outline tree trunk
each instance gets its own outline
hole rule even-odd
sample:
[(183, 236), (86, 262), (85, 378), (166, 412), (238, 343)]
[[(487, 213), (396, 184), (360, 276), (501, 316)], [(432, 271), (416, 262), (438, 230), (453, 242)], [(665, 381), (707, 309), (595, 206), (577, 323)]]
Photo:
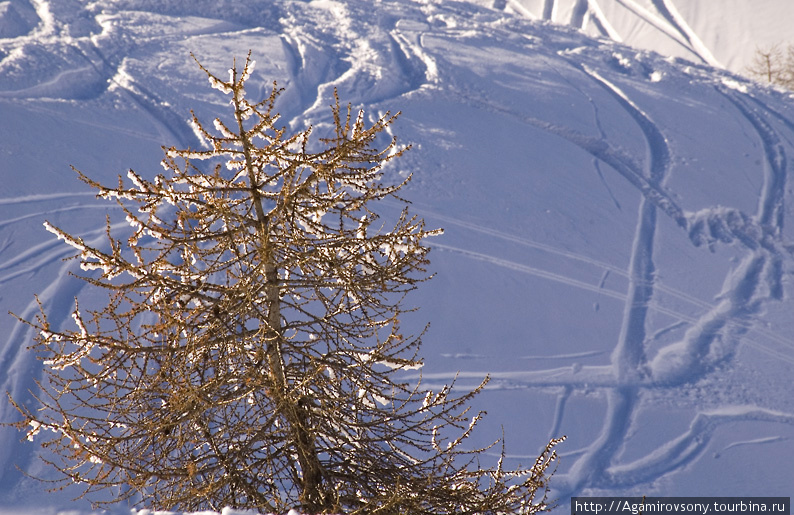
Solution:
[(291, 442), (297, 455), (301, 474), (300, 480), (302, 509), (308, 513), (318, 513), (330, 507), (331, 500), (322, 489), (323, 477), (322, 468), (306, 411), (295, 399), (290, 398), (289, 384), (285, 375), (285, 368), (282, 352), (283, 335), (281, 322), (279, 272), (270, 240), (270, 221), (262, 206), (262, 199), (258, 189), (258, 173), (251, 154), (251, 145), (243, 124), (242, 109), (235, 93), (234, 97), (236, 117), (249, 179), (251, 199), (255, 210), (257, 230), (260, 241), (260, 258), (264, 265), (265, 284), (264, 289), (267, 308), (267, 329), (265, 333), (266, 350), (270, 379), (273, 387), (271, 391), (279, 414), (286, 420)]

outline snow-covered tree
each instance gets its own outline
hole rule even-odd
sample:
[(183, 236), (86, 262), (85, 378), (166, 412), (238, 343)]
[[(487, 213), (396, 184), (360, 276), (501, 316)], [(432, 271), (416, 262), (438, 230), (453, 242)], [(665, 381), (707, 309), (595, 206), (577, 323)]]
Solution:
[[(383, 165), (404, 152), (393, 139), (381, 149), (375, 145), (396, 118), (388, 113), (368, 127), (363, 114), (332, 105), (333, 131), (315, 142), (309, 129), (288, 137), (273, 109), (279, 90), (260, 103), (248, 102), (243, 88), (255, 65), (248, 57), (241, 71), (235, 64), (227, 81), (202, 68), (213, 87), (230, 96), (233, 113), (227, 120), (215, 119), (211, 131), (193, 115), (193, 124), (209, 145), (204, 150), (165, 149), (164, 174), (150, 180), (131, 170), (113, 186), (104, 186), (77, 172), (103, 198), (116, 200), (124, 210), (130, 228), (120, 238), (109, 223), (104, 247), (91, 246), (81, 238), (48, 224), (46, 228), (77, 250), (85, 281), (108, 292), (106, 304), (88, 311), (76, 304), (69, 327), (52, 327), (44, 308), (31, 324), (38, 332), (33, 346), (47, 365), (35, 409), (12, 400), (23, 416), (29, 439), (44, 438), (45, 455), (67, 483), (83, 485), (83, 496), (112, 488), (116, 501), (127, 498), (154, 508), (213, 509), (230, 506), (282, 513), (292, 508), (309, 513), (425, 514), (458, 513), (531, 513), (544, 509), (548, 470), (555, 457), (552, 441), (535, 463), (525, 470), (483, 469), (478, 463), (479, 450), (466, 449), (464, 443), (482, 414), (469, 414), (469, 402), (485, 385), (456, 397), (451, 385), (435, 393), (398, 376), (421, 366), (418, 354), (422, 335), (404, 335), (399, 328), (404, 295), (427, 277), (427, 237), (439, 234), (410, 213), (398, 193), (406, 182), (384, 183)], [(400, 203), (404, 209), (387, 224), (371, 209), (374, 202), (385, 199)]]

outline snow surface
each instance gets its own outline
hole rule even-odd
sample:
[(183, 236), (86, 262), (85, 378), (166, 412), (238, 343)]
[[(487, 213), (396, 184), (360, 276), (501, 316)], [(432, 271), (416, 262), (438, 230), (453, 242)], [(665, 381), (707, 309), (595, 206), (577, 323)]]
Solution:
[(592, 36), (604, 37), (636, 47), (684, 58), (701, 63), (724, 67), (735, 72), (744, 72), (751, 63), (758, 49), (766, 49), (778, 45), (783, 48), (794, 43), (790, 28), (794, 15), (794, 2), (782, 0), (518, 0), (473, 0), (482, 5), (496, 8), (528, 18), (573, 26)]
[[(286, 88), (277, 105), (286, 124), (328, 126), (333, 90), (374, 117), (388, 110), (403, 112), (393, 132), (414, 148), (388, 172), (415, 177), (405, 194), (418, 214), (447, 233), (431, 242), (434, 278), (408, 299), (421, 310), (407, 322), (418, 328), (431, 321), (424, 348), (426, 385), (446, 384), (460, 371), (459, 387), (474, 386), (488, 373), (494, 379), (475, 407), (489, 412), (471, 443), (486, 444), (504, 434), (511, 464), (531, 462), (549, 438), (567, 434), (552, 492), (564, 513), (572, 495), (790, 496), (794, 482), (794, 398), (791, 380), (794, 369), (792, 190), (788, 175), (794, 148), (794, 99), (790, 93), (761, 87), (712, 64), (742, 69), (755, 42), (778, 42), (794, 21), (794, 4), (788, 0), (621, 0), (383, 1), (57, 0), (0, 1), (0, 311), (35, 316), (37, 292), (55, 323), (68, 323), (75, 295), (91, 296), (83, 283), (69, 275), (79, 264), (61, 260), (74, 252), (42, 227), (45, 220), (98, 244), (104, 236), (106, 215), (120, 222), (124, 214), (77, 182), (69, 164), (108, 184), (130, 167), (145, 177), (160, 173), (161, 145), (198, 146), (187, 110), (208, 121), (225, 112), (227, 99), (210, 88), (188, 53), (219, 74), (251, 49), (258, 64), (247, 90), (266, 94), (273, 79)], [(51, 492), (18, 470), (47, 474), (35, 457), (43, 451), (10, 428), (0, 428), (0, 513), (90, 513), (87, 502), (70, 500), (75, 491)], [(25, 350), (31, 331), (5, 314), (0, 320), (0, 379), (3, 389), (22, 399), (40, 374), (42, 364)], [(583, 26), (586, 32), (684, 57), (664, 57), (537, 19)], [(2, 403), (0, 421), (14, 420), (14, 410)]]

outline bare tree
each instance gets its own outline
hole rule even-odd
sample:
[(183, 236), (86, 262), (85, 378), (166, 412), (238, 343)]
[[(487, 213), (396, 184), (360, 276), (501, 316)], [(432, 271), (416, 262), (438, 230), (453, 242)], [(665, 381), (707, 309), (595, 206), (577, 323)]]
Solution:
[(774, 45), (766, 49), (757, 48), (752, 64), (748, 66), (746, 70), (750, 77), (760, 81), (769, 83), (789, 89), (794, 89), (794, 45), (789, 45), (784, 52), (779, 45)]
[[(47, 366), (35, 411), (11, 400), (25, 418), (17, 424), (31, 439), (41, 432), (49, 461), (67, 482), (83, 485), (82, 496), (124, 486), (122, 497), (157, 508), (218, 509), (226, 505), (282, 512), (293, 507), (308, 513), (426, 514), (457, 513), (531, 513), (545, 509), (546, 490), (555, 439), (527, 470), (482, 469), (477, 461), (483, 449), (467, 450), (464, 443), (482, 414), (469, 414), (469, 401), (485, 386), (454, 397), (451, 384), (435, 394), (396, 376), (421, 365), (418, 355), (422, 335), (405, 335), (400, 330), (403, 296), (427, 278), (427, 237), (441, 233), (410, 214), (398, 193), (405, 183), (384, 184), (383, 165), (406, 151), (393, 140), (380, 149), (375, 142), (396, 118), (388, 113), (368, 127), (362, 114), (332, 105), (333, 133), (313, 144), (310, 129), (288, 137), (273, 111), (278, 89), (262, 102), (250, 104), (243, 89), (254, 65), (249, 56), (241, 70), (235, 65), (227, 82), (202, 67), (213, 87), (232, 97), (233, 117), (215, 120), (212, 132), (193, 115), (193, 122), (210, 150), (165, 149), (165, 174), (148, 180), (132, 170), (112, 188), (76, 172), (104, 198), (116, 199), (126, 214), (129, 232), (117, 239), (108, 221), (106, 248), (92, 247), (79, 237), (50, 225), (46, 227), (79, 251), (78, 257), (91, 285), (108, 291), (107, 304), (95, 310), (73, 309), (74, 329), (52, 327), (43, 308), (31, 325), (39, 331), (34, 346)], [(372, 203), (391, 197), (405, 207), (388, 225), (372, 209)]]

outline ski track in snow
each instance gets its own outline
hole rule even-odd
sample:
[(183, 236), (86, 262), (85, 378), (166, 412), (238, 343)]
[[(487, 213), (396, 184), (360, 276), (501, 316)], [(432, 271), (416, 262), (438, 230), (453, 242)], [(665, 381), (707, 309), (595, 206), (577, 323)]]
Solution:
[(721, 65), (694, 31), (690, 27), (678, 11), (672, 0), (652, 0), (653, 5), (658, 11), (678, 32), (687, 42), (691, 50), (705, 63), (715, 67), (721, 67)]
[[(458, 10), (433, 5), (406, 11), (411, 16), (369, 26), (357, 22), (366, 6), (360, 3), (319, 2), (314, 5), (291, 4), (281, 36), (291, 87), (284, 104), (284, 118), (295, 126), (319, 119), (337, 87), (354, 105), (381, 105), (435, 88), (464, 104), (494, 113), (550, 134), (589, 154), (602, 184), (609, 190), (606, 179), (622, 178), (635, 188), (639, 201), (628, 266), (623, 268), (588, 256), (431, 209), (415, 208), (415, 212), (451, 225), (461, 231), (530, 248), (594, 270), (592, 282), (503, 257), (497, 244), (487, 253), (441, 242), (430, 242), (435, 249), (622, 302), (624, 306), (619, 336), (610, 349), (543, 357), (571, 363), (562, 366), (526, 371), (472, 370), (421, 374), (426, 383), (443, 384), (455, 377), (478, 380), (487, 373), (495, 380), (489, 389), (518, 388), (556, 392), (548, 436), (563, 434), (572, 399), (585, 390), (597, 390), (606, 401), (604, 420), (592, 441), (579, 449), (561, 449), (568, 462), (552, 483), (563, 508), (567, 498), (593, 489), (616, 490), (644, 486), (684, 468), (702, 456), (717, 428), (735, 421), (749, 421), (794, 424), (793, 414), (751, 405), (696, 411), (688, 428), (647, 451), (644, 456), (625, 463), (620, 457), (635, 420), (646, 410), (648, 394), (661, 389), (682, 388), (708, 378), (717, 367), (728, 362), (740, 346), (751, 347), (794, 365), (794, 341), (756, 322), (766, 304), (784, 299), (783, 277), (792, 256), (783, 235), (792, 122), (758, 100), (721, 85), (714, 86), (757, 136), (765, 175), (755, 214), (715, 206), (695, 213), (688, 212), (666, 182), (676, 172), (665, 130), (632, 92), (612, 76), (609, 67), (584, 63), (565, 51), (555, 54), (582, 78), (576, 87), (592, 107), (596, 138), (558, 121), (525, 115), (454, 80), (447, 61), (424, 44), (424, 35), (445, 19), (451, 28), (434, 34), (453, 42), (459, 23), (461, 35), (473, 25)], [(55, 95), (84, 102), (110, 94), (104, 83), (111, 82), (177, 140), (167, 143), (193, 147), (199, 144), (185, 117), (168, 105), (165, 94), (144, 85), (146, 77), (134, 77), (125, 71), (123, 47), (81, 49), (89, 64), (82, 68), (60, 72), (27, 89), (0, 94), (25, 98)], [(727, 276), (722, 290), (711, 302), (665, 284), (658, 274), (657, 249), (661, 218), (666, 216), (692, 245), (737, 245), (744, 253)], [(74, 297), (83, 283), (66, 275), (76, 264), (54, 264), (74, 251), (53, 238), (0, 262), (0, 285), (57, 266), (56, 280), (40, 294), (54, 324), (68, 320)], [(717, 62), (668, 0), (652, 0), (656, 14), (630, 0), (619, 1), (710, 64)], [(17, 395), (33, 385), (22, 371), (35, 370), (36, 362), (24, 348), (33, 330), (16, 324), (0, 350), (0, 376), (6, 389)], [(635, 124), (625, 130), (639, 133), (646, 149), (643, 155), (632, 154), (601, 127), (601, 111), (620, 109)], [(45, 1), (33, 2), (42, 21), (24, 41), (57, 41), (60, 26)], [(610, 35), (617, 37), (595, 1), (577, 0), (571, 22), (582, 28), (589, 18)], [(93, 193), (53, 193), (0, 199), (0, 206), (59, 201)], [(17, 450), (18, 434), (1, 432), (0, 463), (10, 463), (13, 457), (27, 463), (31, 456)], [(772, 444), (783, 437), (743, 439), (722, 447), (721, 454), (739, 446)], [(545, 0), (539, 19), (554, 20), (560, 7), (559, 1)], [(675, 330), (681, 337), (648, 355), (649, 345)], [(648, 315), (655, 312), (671, 318), (674, 324), (654, 331)], [(580, 365), (580, 360), (612, 352), (609, 365)], [(45, 214), (31, 213), (0, 221), (0, 230), (18, 222)], [(624, 291), (605, 286), (611, 274), (628, 280)], [(597, 104), (587, 88), (608, 93), (611, 105)], [(491, 356), (464, 353), (441, 355), (450, 359), (482, 360)], [(661, 295), (677, 300), (690, 309), (667, 307), (659, 300)], [(517, 0), (502, 2), (524, 16), (532, 14)], [(35, 302), (29, 302), (19, 316), (32, 319), (37, 311)], [(55, 206), (47, 214), (86, 208)], [(610, 189), (610, 199), (619, 211), (625, 210)], [(102, 240), (103, 227), (85, 236)], [(92, 81), (88, 86), (79, 78), (87, 72)]]
[[(709, 48), (689, 25), (677, 9), (673, 0), (650, 0), (644, 4), (634, 0), (606, 0), (606, 3), (614, 2), (632, 13), (645, 24), (652, 27), (666, 39), (676, 44), (689, 59), (696, 59), (706, 64), (717, 67), (721, 66)], [(620, 43), (624, 40), (605, 14), (598, 0), (546, 0), (534, 11), (526, 7), (521, 0), (512, 0), (508, 2), (494, 3), (494, 7), (504, 9), (508, 7), (513, 11), (529, 19), (539, 19), (571, 26), (586, 31), (589, 23), (593, 24), (599, 34)], [(561, 16), (563, 9), (571, 15), (566, 19)], [(484, 0), (478, 3), (487, 4)]]
[(23, 195), (15, 197), (0, 198), (0, 205), (28, 204), (35, 202), (46, 202), (68, 198), (87, 196), (95, 197), (97, 195), (92, 192), (77, 192), (73, 193), (59, 193), (47, 194), (27, 195)]
[[(597, 0), (589, 0), (588, 3), (589, 9), (588, 13), (589, 19), (597, 28), (599, 33), (605, 37), (617, 42), (622, 42), (623, 39), (604, 14)], [(586, 28), (583, 26), (579, 28)]]
[[(630, 428), (634, 410), (638, 405), (640, 390), (638, 384), (646, 373), (645, 345), (648, 310), (654, 294), (655, 265), (653, 260), (656, 225), (656, 208), (644, 195), (640, 203), (637, 225), (628, 270), (629, 283), (620, 335), (612, 355), (613, 371), (618, 386), (607, 391), (607, 415), (601, 434), (582, 456), (578, 457), (565, 479), (570, 494), (604, 479), (606, 470), (621, 448), (621, 444)], [(669, 151), (660, 130), (628, 97), (625, 93), (594, 71), (582, 67), (585, 73), (608, 91), (640, 128), (645, 138), (647, 147), (645, 174), (652, 185), (658, 185), (665, 179), (669, 164)]]
[[(57, 267), (56, 279), (40, 293), (39, 297), (51, 323), (57, 327), (70, 318), (75, 299), (85, 285), (83, 281), (71, 275), (80, 272), (78, 260), (70, 260), (59, 266), (55, 264), (75, 254), (75, 250), (59, 241), (49, 241), (33, 248), (9, 263), (3, 263), (0, 270), (13, 266), (17, 262), (24, 263), (27, 257), (41, 255), (34, 263), (23, 265), (20, 270), (0, 277), (0, 285), (19, 275), (30, 275), (46, 267)], [(38, 378), (35, 370), (41, 366), (33, 353), (26, 349), (34, 337), (34, 329), (20, 323), (14, 325), (0, 349), (0, 388), (9, 393), (16, 399), (24, 403), (32, 403), (31, 392), (35, 392), (35, 386), (30, 380)], [(19, 451), (19, 436), (16, 431), (0, 431), (0, 462), (11, 463), (21, 467), (28, 466), (35, 455)], [(39, 311), (39, 304), (32, 298), (23, 310), (15, 313), (23, 319), (34, 320)], [(0, 415), (4, 421), (17, 420), (18, 416), (14, 408), (6, 402), (0, 405)], [(0, 472), (0, 492), (12, 486), (4, 479), (14, 473), (13, 467), (4, 467)], [(98, 230), (90, 234), (94, 238), (86, 238), (87, 244), (103, 246), (105, 230)]]
[[(63, 213), (73, 211), (78, 211), (86, 209), (98, 209), (107, 210), (108, 206), (103, 204), (102, 205), (90, 206), (72, 206), (60, 208), (57, 208), (43, 212), (32, 213), (17, 217), (8, 219), (0, 220), (0, 227), (14, 224), (26, 220), (32, 219), (39, 220), (47, 214)], [(0, 269), (3, 269), (3, 264), (0, 264)], [(22, 202), (13, 202), (16, 203), (24, 203)]]
[[(613, 354), (613, 365), (617, 386), (607, 392), (607, 418), (600, 436), (576, 462), (565, 478), (571, 494), (586, 486), (607, 487), (634, 485), (680, 466), (697, 453), (698, 449), (688, 444), (696, 437), (700, 442), (707, 441), (710, 424), (700, 429), (699, 424), (693, 423), (693, 431), (656, 452), (661, 458), (650, 457), (634, 465), (625, 465), (618, 473), (610, 469), (610, 464), (614, 461), (629, 428), (641, 393), (638, 384), (645, 374), (658, 375), (653, 366), (658, 358), (649, 364), (643, 348), (646, 341), (647, 312), (654, 294), (655, 265), (653, 260), (656, 225), (656, 208), (644, 194), (641, 200), (628, 275), (630, 280), (621, 333)], [(584, 72), (608, 91), (622, 108), (635, 120), (646, 140), (646, 174), (651, 186), (661, 186), (668, 172), (670, 161), (669, 148), (661, 131), (647, 115), (631, 101), (624, 92), (592, 70), (582, 67)], [(687, 332), (687, 337), (694, 332), (696, 344), (686, 347), (688, 360), (684, 360), (682, 369), (664, 372), (684, 382), (692, 382), (705, 374), (709, 369), (695, 364), (704, 358), (726, 320), (733, 319), (718, 311), (715, 316), (708, 315), (707, 324), (697, 320), (691, 323), (697, 330)], [(769, 131), (763, 131), (762, 138), (772, 173), (767, 175), (765, 191), (779, 192), (780, 182), (769, 181), (778, 177), (781, 168), (780, 147), (773, 145)], [(737, 315), (748, 308), (756, 280), (753, 266), (747, 266), (749, 272), (742, 279), (750, 283), (736, 289), (749, 294), (738, 299), (727, 315)], [(768, 195), (762, 195), (759, 208), (765, 212), (772, 206), (779, 206), (780, 202), (768, 201)], [(760, 134), (764, 125), (754, 116), (749, 118)], [(678, 344), (661, 349), (658, 356), (665, 356), (668, 349)], [(760, 224), (767, 224), (769, 216), (760, 216)], [(666, 470), (659, 469), (658, 463), (665, 463)], [(671, 377), (666, 376), (655, 380), (669, 381)], [(742, 110), (746, 117), (750, 115), (749, 111)], [(751, 258), (751, 263), (755, 264), (756, 258)]]
[[(613, 355), (613, 359), (619, 377), (628, 379), (635, 374), (641, 373), (645, 361), (643, 345), (646, 340), (645, 330), (648, 307), (654, 294), (655, 266), (653, 261), (656, 226), (656, 207), (643, 196), (640, 203), (638, 219), (628, 271), (629, 287), (620, 338)], [(645, 138), (647, 147), (645, 174), (652, 185), (661, 185), (667, 174), (670, 160), (669, 151), (664, 137), (659, 129), (648, 116), (632, 102), (624, 92), (595, 72), (584, 67), (583, 71), (611, 94), (619, 104), (639, 126)]]
[(621, 5), (633, 12), (647, 23), (655, 27), (661, 32), (665, 34), (684, 48), (696, 54), (691, 46), (689, 41), (682, 34), (679, 28), (671, 24), (662, 13), (655, 13), (633, 0), (615, 0)]
[[(623, 155), (603, 139), (597, 140), (542, 120), (524, 116), (522, 121), (563, 138), (589, 152), (631, 182), (642, 196), (629, 269), (625, 271), (594, 262), (590, 263), (630, 278), (627, 295), (501, 258), (433, 242), (433, 246), (570, 286), (624, 300), (626, 305), (621, 335), (614, 349), (612, 367), (570, 367), (520, 373), (484, 371), (455, 376), (476, 378), (488, 374), (495, 380), (509, 380), (507, 388), (514, 388), (516, 380), (528, 387), (547, 388), (555, 385), (564, 388), (558, 397), (550, 435), (560, 430), (567, 402), (573, 390), (584, 387), (605, 389), (607, 404), (606, 418), (600, 434), (591, 445), (567, 456), (576, 460), (567, 473), (555, 475), (555, 492), (565, 498), (589, 488), (617, 488), (641, 485), (685, 466), (700, 454), (719, 425), (743, 419), (793, 422), (792, 414), (771, 415), (762, 408), (754, 408), (736, 415), (730, 412), (718, 415), (698, 413), (688, 431), (647, 454), (644, 458), (628, 464), (618, 464), (622, 444), (641, 406), (643, 390), (664, 386), (693, 384), (705, 377), (718, 364), (705, 358), (723, 336), (736, 341), (747, 332), (758, 331), (783, 347), (784, 351), (750, 340), (747, 344), (789, 363), (794, 363), (791, 353), (792, 341), (756, 327), (751, 320), (765, 302), (780, 299), (780, 242), (783, 202), (786, 174), (786, 152), (766, 121), (734, 94), (722, 91), (756, 130), (762, 143), (766, 162), (763, 193), (759, 200), (758, 213), (747, 227), (734, 227), (722, 220), (736, 239), (747, 247), (748, 255), (727, 279), (721, 302), (716, 305), (698, 304), (709, 309), (697, 318), (665, 310), (667, 314), (689, 325), (684, 340), (662, 348), (652, 361), (645, 354), (647, 311), (660, 308), (652, 303), (658, 287), (653, 257), (658, 208), (686, 231), (693, 230), (691, 216), (678, 206), (664, 188), (665, 179), (670, 170), (670, 152), (663, 132), (622, 90), (595, 71), (571, 62), (593, 81), (606, 90), (636, 123), (646, 142), (645, 166), (640, 166), (637, 159)], [(457, 92), (466, 103), (511, 116), (518, 115), (488, 99), (462, 90)], [(447, 222), (514, 241), (520, 238), (446, 218)], [(449, 380), (456, 374), (429, 374), (422, 377), (427, 380)], [(670, 369), (663, 358), (674, 358)]]
[(719, 458), (723, 452), (727, 451), (733, 448), (744, 446), (748, 446), (763, 445), (763, 444), (780, 442), (780, 441), (787, 440), (786, 438), (773, 436), (773, 437), (760, 438), (751, 440), (743, 441), (738, 441), (726, 446), (720, 451), (714, 453), (713, 458)]
[[(603, 282), (606, 274), (613, 273), (629, 279), (630, 272), (607, 263), (582, 255), (559, 249), (500, 231), (446, 216), (430, 210), (419, 208), (413, 208), (416, 213), (453, 225), (539, 250), (557, 256), (586, 264), (604, 270), (604, 275), (598, 285), (591, 284), (548, 271), (535, 268), (522, 263), (503, 259), (497, 256), (468, 250), (434, 242), (429, 243), (432, 247), (458, 253), (472, 259), (489, 262), (498, 266), (533, 275), (623, 301), (627, 298), (625, 293), (604, 288)], [(666, 286), (659, 279), (653, 278), (653, 286), (654, 290), (684, 301), (701, 310), (712, 310), (714, 305), (692, 296), (683, 291)], [(697, 317), (666, 308), (657, 303), (651, 302), (649, 308), (683, 322), (693, 324), (697, 321)], [(785, 338), (762, 327), (753, 327), (749, 329), (754, 333), (766, 337), (784, 347), (794, 348), (794, 341)], [(749, 344), (789, 362), (794, 362), (794, 358), (752, 341)], [(744, 322), (730, 321), (734, 325), (745, 327)], [(635, 278), (636, 283), (642, 283), (641, 278)]]

